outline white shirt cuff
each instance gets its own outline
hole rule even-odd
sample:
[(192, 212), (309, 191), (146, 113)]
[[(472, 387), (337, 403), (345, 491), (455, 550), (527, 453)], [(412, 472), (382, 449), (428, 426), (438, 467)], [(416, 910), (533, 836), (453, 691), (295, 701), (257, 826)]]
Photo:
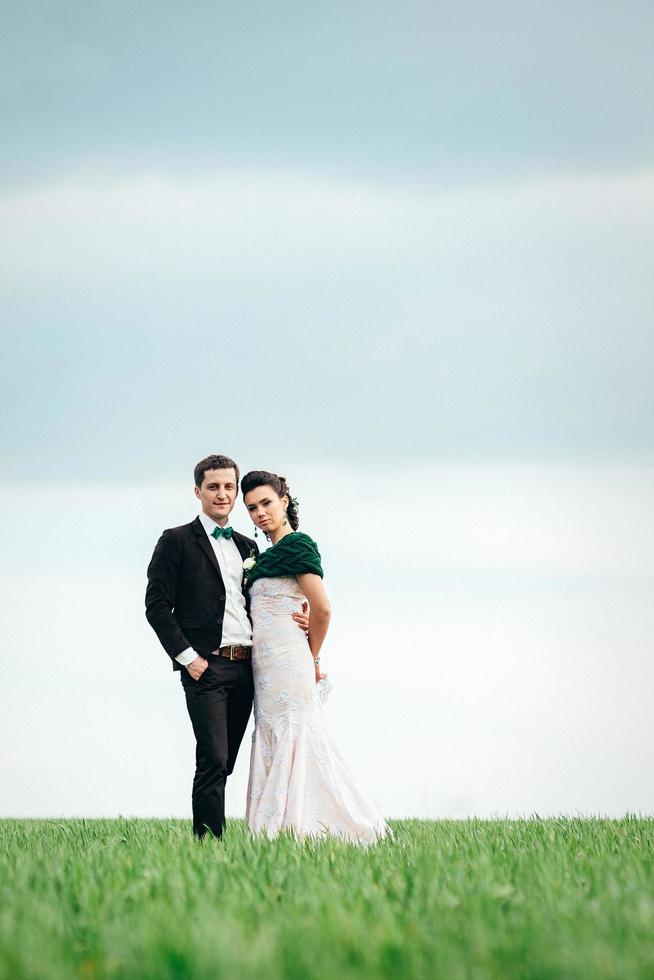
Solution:
[(182, 666), (186, 666), (195, 660), (198, 656), (197, 652), (190, 646), (183, 651), (175, 657), (175, 660), (179, 662)]

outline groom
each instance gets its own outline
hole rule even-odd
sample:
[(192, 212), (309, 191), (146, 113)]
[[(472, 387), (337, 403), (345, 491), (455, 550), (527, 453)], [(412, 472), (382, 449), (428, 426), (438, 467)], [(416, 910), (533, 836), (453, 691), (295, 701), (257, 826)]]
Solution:
[[(249, 600), (243, 591), (243, 560), (259, 553), (255, 541), (233, 530), (227, 519), (235, 504), (239, 482), (239, 468), (231, 458), (212, 454), (195, 465), (195, 494), (201, 503), (202, 513), (189, 524), (165, 530), (155, 548), (147, 571), (146, 616), (180, 676), (196, 740), (196, 767), (192, 793), (193, 833), (201, 839), (208, 831), (220, 838), (225, 825), (224, 804), (225, 783), (233, 768), (251, 710), (253, 694), (251, 659), (252, 627), (249, 615)], [(301, 629), (308, 630), (308, 615), (292, 614)]]

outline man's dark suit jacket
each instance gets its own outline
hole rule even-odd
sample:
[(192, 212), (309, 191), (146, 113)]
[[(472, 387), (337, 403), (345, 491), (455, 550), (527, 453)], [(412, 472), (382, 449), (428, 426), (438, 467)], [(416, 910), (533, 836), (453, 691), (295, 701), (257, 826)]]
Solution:
[[(182, 667), (174, 658), (189, 646), (203, 656), (220, 647), (226, 598), (224, 583), (216, 557), (200, 519), (196, 517), (191, 523), (164, 531), (155, 548), (147, 571), (148, 579), (145, 601), (147, 619), (171, 659), (174, 671)], [(244, 560), (252, 554), (259, 554), (255, 541), (233, 531), (233, 540)], [(249, 597), (246, 592), (246, 606), (249, 616)]]

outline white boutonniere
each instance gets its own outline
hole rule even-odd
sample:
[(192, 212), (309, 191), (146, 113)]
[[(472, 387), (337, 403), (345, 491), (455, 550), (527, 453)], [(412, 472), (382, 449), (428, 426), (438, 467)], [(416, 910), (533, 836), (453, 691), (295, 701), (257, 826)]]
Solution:
[(243, 562), (243, 568), (244, 578), (246, 582), (248, 575), (256, 565), (256, 557), (255, 553), (252, 548), (248, 557)]

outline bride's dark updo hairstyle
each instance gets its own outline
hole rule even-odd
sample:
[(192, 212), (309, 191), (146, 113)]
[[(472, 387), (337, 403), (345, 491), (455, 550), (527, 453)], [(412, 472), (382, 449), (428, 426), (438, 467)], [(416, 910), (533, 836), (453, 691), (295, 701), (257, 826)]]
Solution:
[(267, 471), (250, 471), (241, 478), (241, 489), (243, 497), (253, 489), (263, 486), (269, 486), (281, 497), (286, 495), (289, 501), (287, 511), (288, 522), (294, 531), (298, 529), (299, 525), (298, 506), (291, 493), (286, 478)]

